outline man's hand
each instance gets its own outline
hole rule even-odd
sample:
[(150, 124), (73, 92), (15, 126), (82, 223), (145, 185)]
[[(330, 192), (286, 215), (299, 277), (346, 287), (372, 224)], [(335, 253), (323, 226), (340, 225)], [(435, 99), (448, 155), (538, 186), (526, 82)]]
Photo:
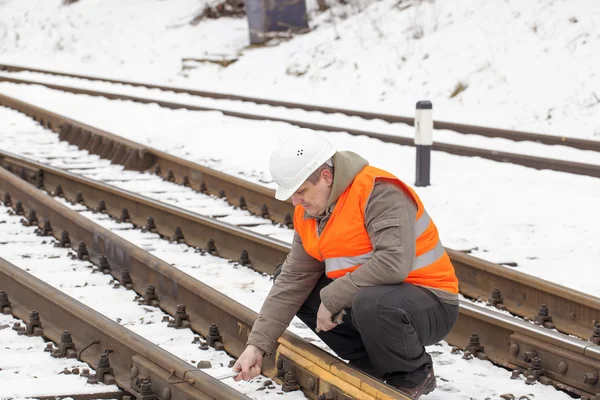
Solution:
[(321, 331), (328, 331), (334, 328), (337, 324), (332, 321), (333, 316), (331, 312), (325, 307), (323, 303), (321, 303), (317, 315), (317, 328)]
[(263, 351), (254, 345), (248, 345), (236, 362), (233, 367), (233, 372), (241, 372), (233, 379), (236, 381), (244, 380), (248, 381), (261, 374)]

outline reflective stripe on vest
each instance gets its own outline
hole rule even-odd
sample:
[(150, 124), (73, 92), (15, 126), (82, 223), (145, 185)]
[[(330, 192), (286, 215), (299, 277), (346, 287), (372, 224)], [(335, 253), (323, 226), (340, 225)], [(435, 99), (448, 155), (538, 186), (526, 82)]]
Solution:
[[(371, 258), (375, 254), (371, 251), (365, 254), (349, 257), (343, 257), (329, 258), (325, 259), (326, 271), (327, 276), (331, 278), (338, 278), (348, 272), (352, 272)], [(441, 241), (438, 240), (435, 247), (420, 255), (415, 258), (411, 271), (417, 270), (425, 267), (433, 263), (443, 256), (445, 251)], [(416, 222), (415, 227), (415, 240), (425, 232), (431, 221), (429, 216), (425, 210)]]

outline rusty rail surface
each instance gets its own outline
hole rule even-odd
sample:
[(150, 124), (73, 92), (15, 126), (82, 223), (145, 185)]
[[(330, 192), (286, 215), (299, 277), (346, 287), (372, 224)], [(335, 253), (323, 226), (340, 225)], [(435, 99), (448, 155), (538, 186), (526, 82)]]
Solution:
[(5, 306), (2, 312), (9, 312), (26, 322), (23, 333), (33, 336), (43, 336), (53, 341), (59, 348), (52, 354), (59, 357), (80, 358), (96, 370), (96, 374), (88, 379), (89, 383), (98, 382), (114, 384), (139, 398), (156, 394), (166, 400), (196, 399), (200, 400), (229, 398), (234, 399), (250, 399), (202, 371), (197, 369), (128, 329), (123, 327), (0, 257), (0, 291), (6, 292), (10, 306)]
[[(337, 113), (349, 116), (354, 116), (369, 120), (377, 119), (392, 123), (401, 123), (414, 126), (414, 118), (395, 115), (340, 108), (315, 105), (249, 96), (237, 95), (228, 93), (197, 90), (165, 85), (160, 85), (149, 83), (80, 74), (9, 64), (0, 64), (0, 71), (17, 72), (36, 72), (44, 74), (84, 79), (92, 81), (100, 81), (166, 91), (216, 99), (235, 100), (291, 109), (301, 109), (307, 111), (314, 111), (329, 114)], [(434, 121), (434, 128), (450, 130), (460, 133), (477, 135), (494, 138), (503, 138), (515, 141), (530, 141), (550, 145), (560, 145), (585, 150), (600, 151), (600, 141), (587, 140), (564, 136), (556, 136), (526, 132), (440, 121)]]
[[(77, 249), (78, 256), (86, 256), (93, 264), (100, 265), (100, 256), (106, 256), (110, 272), (121, 284), (134, 290), (150, 305), (155, 305), (175, 317), (179, 306), (185, 305), (191, 328), (208, 339), (208, 345), (223, 349), (237, 358), (244, 349), (249, 333), (257, 315), (249, 309), (91, 221), (65, 206), (21, 178), (0, 166), (0, 195), (5, 204), (11, 205), (27, 217), (34, 209), (38, 227), (65, 243), (65, 233), (72, 248)], [(400, 399), (404, 398), (399, 392), (387, 385), (355, 369), (321, 349), (311, 345), (293, 333), (287, 332), (281, 336), (276, 352), (263, 360), (263, 374), (293, 386), (297, 384), (309, 397), (333, 395), (335, 399)], [(1, 165), (8, 166), (13, 165), (13, 173), (17, 168), (5, 157)], [(149, 295), (153, 289), (156, 297)]]
[[(48, 191), (56, 194), (58, 185), (64, 196), (75, 201), (78, 191), (88, 206), (97, 208), (101, 201), (109, 214), (120, 219), (124, 208), (127, 209), (131, 222), (138, 226), (146, 226), (148, 217), (153, 216), (158, 234), (174, 238), (177, 227), (181, 229), (183, 240), (189, 244), (229, 259), (234, 259), (259, 271), (272, 274), (278, 264), (284, 261), (289, 248), (287, 244), (279, 240), (267, 238), (244, 229), (187, 211), (54, 168), (0, 152), (0, 157), (6, 166), (21, 174), (34, 183), (40, 178)], [(596, 322), (600, 322), (600, 299), (505, 267), (485, 261), (452, 249), (447, 248), (460, 282), (460, 292), (466, 297), (487, 300), (499, 308), (508, 310), (515, 315), (531, 319), (549, 327), (554, 326), (560, 331), (586, 339), (592, 336)], [(274, 200), (272, 190), (246, 182), (245, 186), (236, 188), (246, 199), (247, 207), (253, 209), (279, 210), (278, 215), (291, 215), (293, 208), (292, 203)], [(230, 177), (224, 174), (216, 173), (218, 179), (210, 179), (211, 169), (203, 168), (201, 178), (207, 180), (190, 179), (173, 172), (161, 175), (174, 182), (193, 182), (195, 188), (207, 187), (204, 182), (211, 182), (211, 190), (207, 192), (217, 194), (222, 191), (218, 185)], [(67, 129), (72, 134), (60, 136), (88, 151), (96, 141), (94, 137), (101, 137), (101, 131), (87, 134), (86, 139), (77, 126)], [(179, 169), (174, 167), (178, 160), (170, 155), (171, 171), (191, 171), (195, 164), (183, 161), (185, 166)], [(240, 179), (234, 178), (226, 183), (226, 187), (235, 186)], [(152, 159), (157, 160), (162, 154), (144, 150), (148, 154), (153, 154)], [(236, 197), (230, 203), (239, 207)]]
[[(192, 328), (209, 338), (209, 324), (217, 322), (222, 338), (218, 341), (230, 354), (239, 355), (243, 349), (256, 314), (99, 226), (57, 202), (16, 175), (23, 175), (26, 179), (33, 171), (27, 168), (21, 173), (22, 168), (5, 157), (1, 164), (12, 167), (14, 175), (0, 167), (0, 194), (10, 193), (10, 198), (2, 197), (25, 215), (32, 209), (36, 210), (39, 221), (44, 217), (50, 220), (54, 237), (62, 237), (62, 232), (67, 231), (73, 244), (81, 240), (87, 245), (88, 257), (97, 264), (101, 254), (105, 254), (109, 261), (111, 273), (125, 285), (130, 284), (137, 293), (147, 293), (147, 285), (152, 284), (156, 289), (156, 298), (144, 297), (148, 301), (175, 316), (177, 304), (188, 305), (187, 310)], [(445, 341), (465, 350), (465, 357), (477, 357), (523, 373), (529, 380), (552, 385), (579, 395), (599, 393), (598, 376), (600, 372), (600, 331), (593, 343), (569, 337), (548, 329), (461, 300), (459, 320)], [(342, 399), (357, 398), (398, 398), (398, 394), (385, 384), (366, 376), (287, 331), (279, 341), (279, 347), (274, 355), (265, 360), (265, 375), (281, 378), (287, 376), (289, 381), (297, 382), (309, 397)], [(124, 268), (129, 268), (132, 282), (124, 282), (123, 275)], [(21, 201), (21, 206), (15, 207), (16, 200)], [(286, 373), (293, 369), (295, 376)]]
[[(38, 84), (54, 89), (79, 94), (104, 97), (110, 99), (128, 100), (145, 104), (155, 103), (163, 107), (171, 109), (185, 109), (197, 111), (217, 111), (229, 116), (255, 120), (268, 120), (287, 123), (300, 127), (333, 132), (344, 132), (358, 136), (365, 136), (387, 142), (407, 146), (414, 146), (414, 138), (402, 137), (388, 134), (309, 122), (287, 118), (283, 118), (235, 111), (213, 107), (205, 107), (150, 98), (85, 89), (69, 86), (38, 82), (24, 79), (0, 76), (0, 80), (20, 84)], [(600, 177), (600, 165), (590, 164), (539, 157), (471, 147), (441, 142), (434, 142), (432, 146), (433, 150), (455, 155), (471, 157), (479, 157), (499, 162), (505, 162), (541, 170), (545, 169), (587, 176)], [(8, 105), (13, 99), (4, 95), (0, 95), (6, 99), (0, 101), (0, 105)]]

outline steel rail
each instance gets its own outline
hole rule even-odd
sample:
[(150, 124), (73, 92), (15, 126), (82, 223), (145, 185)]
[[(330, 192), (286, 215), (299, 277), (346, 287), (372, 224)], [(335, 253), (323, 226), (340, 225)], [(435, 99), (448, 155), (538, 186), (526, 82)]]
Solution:
[[(5, 200), (8, 192), (12, 206), (20, 202), (26, 217), (33, 209), (36, 213), (37, 226), (43, 228), (47, 220), (51, 227), (51, 235), (62, 240), (65, 231), (73, 248), (78, 248), (78, 256), (84, 254), (80, 249), (80, 242), (84, 242), (87, 259), (99, 266), (101, 255), (106, 256), (112, 275), (122, 284), (130, 287), (143, 297), (148, 304), (157, 306), (177, 319), (178, 309), (184, 305), (192, 329), (208, 339), (208, 343), (216, 348), (223, 346), (224, 350), (238, 358), (244, 349), (257, 314), (249, 309), (91, 221), (65, 206), (32, 185), (0, 166), (0, 197)], [(280, 339), (276, 352), (263, 360), (263, 374), (288, 384), (293, 388), (296, 383), (311, 399), (321, 395), (326, 396), (330, 394), (336, 399), (401, 399), (405, 397), (389, 386), (355, 369), (321, 349), (315, 347), (291, 332), (285, 332)], [(149, 285), (153, 286), (156, 298), (151, 293)], [(127, 274), (132, 278), (130, 283), (126, 279)], [(2, 165), (6, 165), (6, 157)]]
[[(414, 118), (388, 114), (333, 107), (314, 105), (303, 103), (285, 101), (226, 93), (197, 90), (180, 87), (117, 79), (81, 74), (63, 72), (54, 70), (7, 64), (0, 64), (0, 71), (18, 72), (27, 71), (45, 74), (83, 79), (93, 81), (99, 81), (141, 87), (216, 99), (235, 100), (286, 108), (320, 112), (328, 114), (338, 113), (343, 115), (359, 117), (368, 120), (377, 119), (392, 123), (400, 123), (414, 125)], [(556, 136), (526, 132), (440, 121), (434, 121), (434, 128), (450, 130), (460, 133), (477, 135), (494, 138), (503, 138), (515, 141), (530, 141), (550, 145), (561, 145), (584, 150), (600, 151), (600, 141), (595, 141), (563, 136)]]
[[(96, 370), (96, 375), (88, 380), (102, 382), (109, 384), (116, 383), (120, 388), (138, 397), (158, 394), (163, 400), (194, 399), (202, 400), (213, 399), (251, 399), (131, 331), (5, 260), (0, 257), (0, 290), (5, 291), (10, 303), (10, 310), (14, 316), (27, 322), (25, 333), (50, 339), (59, 347), (55, 354), (64, 357), (77, 355)], [(70, 338), (74, 347), (65, 345), (65, 330), (70, 334)], [(37, 312), (38, 321), (32, 318), (33, 312)], [(73, 354), (67, 355), (69, 348)]]
[[(205, 335), (207, 323), (217, 321), (221, 329), (222, 341), (227, 351), (238, 355), (242, 350), (256, 314), (168, 265), (65, 207), (9, 172), (0, 168), (0, 190), (23, 202), (25, 214), (28, 207), (35, 208), (39, 215), (48, 215), (57, 230), (75, 231), (74, 236), (88, 244), (90, 260), (97, 262), (100, 251), (108, 256), (113, 275), (118, 276), (117, 269), (131, 268), (134, 288), (138, 293), (144, 293), (144, 287), (148, 282), (156, 285), (158, 305), (170, 313), (174, 312), (175, 304), (183, 303), (194, 306), (187, 309), (192, 327)], [(530, 382), (538, 381), (581, 395), (597, 393), (600, 389), (598, 378), (600, 371), (600, 348), (595, 344), (566, 336), (557, 332), (477, 306), (461, 300), (459, 321), (445, 341), (465, 350), (465, 357), (475, 356), (523, 373)], [(267, 376), (288, 377), (283, 381), (299, 382), (306, 394), (312, 397), (341, 399), (354, 398), (387, 398), (386, 385), (365, 376), (315, 347), (311, 346), (296, 336), (286, 332), (279, 341), (276, 359), (268, 359), (265, 366)], [(291, 377), (292, 365), (295, 376)]]
[[(115, 218), (122, 218), (122, 210), (126, 207), (131, 222), (138, 226), (146, 226), (148, 216), (154, 217), (156, 232), (172, 239), (178, 226), (187, 244), (226, 258), (236, 260), (261, 272), (272, 274), (278, 264), (283, 262), (289, 250), (289, 244), (253, 233), (245, 229), (209, 218), (151, 199), (55, 168), (0, 151), (0, 161), (2, 165), (39, 186), (43, 186), (51, 193), (56, 193), (59, 184), (63, 196), (72, 201), (77, 198), (77, 192), (81, 192), (82, 200), (89, 207), (97, 207), (102, 200), (107, 212)], [(592, 337), (596, 322), (600, 322), (600, 299), (530, 275), (468, 255), (462, 252), (446, 248), (458, 276), (460, 293), (467, 297), (487, 300), (498, 308), (505, 309), (517, 316), (529, 318), (541, 324), (584, 339)], [(278, 202), (281, 208), (289, 207), (286, 212), (293, 213), (293, 206), (288, 203)], [(277, 201), (272, 196), (270, 202)]]
[[(106, 92), (69, 86), (38, 82), (24, 79), (0, 76), (0, 80), (20, 84), (38, 84), (54, 89), (79, 94), (104, 97), (110, 99), (128, 100), (145, 104), (155, 103), (163, 107), (171, 109), (183, 109), (199, 111), (217, 111), (229, 116), (254, 120), (268, 120), (287, 123), (301, 127), (332, 132), (344, 132), (357, 136), (365, 136), (386, 142), (406, 146), (414, 146), (414, 139), (375, 132), (309, 122), (287, 118), (283, 118), (235, 111), (213, 107), (204, 107), (143, 97)], [(505, 162), (541, 170), (545, 169), (587, 176), (600, 177), (600, 165), (590, 164), (532, 156), (465, 146), (441, 142), (434, 142), (432, 146), (433, 150), (455, 155), (471, 157), (479, 157), (499, 162)]]

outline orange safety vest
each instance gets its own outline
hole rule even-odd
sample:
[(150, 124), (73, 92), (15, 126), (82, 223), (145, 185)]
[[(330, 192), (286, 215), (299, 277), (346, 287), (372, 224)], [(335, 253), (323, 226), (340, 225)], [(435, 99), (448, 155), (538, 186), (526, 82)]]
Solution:
[(355, 270), (372, 257), (373, 249), (365, 224), (365, 209), (375, 183), (376, 179), (383, 179), (394, 183), (408, 192), (418, 207), (415, 226), (416, 255), (412, 269), (404, 281), (412, 284), (430, 287), (458, 294), (458, 283), (453, 266), (439, 238), (437, 229), (414, 190), (393, 175), (383, 170), (367, 165), (355, 178), (353, 182), (338, 199), (333, 212), (320, 236), (317, 231), (318, 227), (315, 218), (304, 218), (305, 210), (301, 205), (296, 206), (294, 216), (294, 228), (301, 238), (306, 253), (326, 264), (326, 275), (330, 278), (335, 279)]

